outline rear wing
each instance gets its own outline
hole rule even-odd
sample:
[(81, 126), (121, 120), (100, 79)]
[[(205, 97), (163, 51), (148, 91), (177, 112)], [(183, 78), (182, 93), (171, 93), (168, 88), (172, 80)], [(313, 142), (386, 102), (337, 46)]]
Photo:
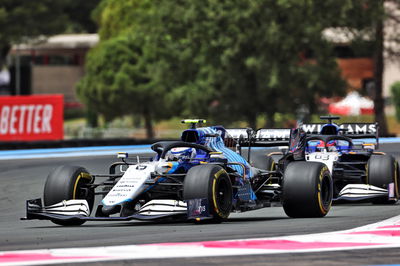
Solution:
[[(348, 137), (352, 139), (374, 139), (377, 145), (379, 145), (379, 127), (378, 123), (345, 123), (336, 125), (341, 129), (342, 133), (341, 135)], [(324, 123), (316, 123), (312, 124), (303, 124), (302, 129), (308, 134), (319, 134)]]
[[(226, 134), (225, 138), (232, 138), (238, 145), (243, 146), (261, 147), (278, 146), (285, 146), (289, 145), (291, 134), (291, 129), (285, 129), (281, 128), (277, 129), (259, 129), (255, 131), (250, 128), (238, 128), (234, 129), (226, 129)], [(378, 123), (345, 123), (336, 125), (341, 129), (342, 135), (354, 139), (374, 139), (378, 145), (379, 143), (379, 128)], [(301, 127), (306, 134), (320, 134), (321, 128), (326, 123), (310, 123), (308, 124), (303, 124)]]
[(280, 146), (285, 146), (289, 145), (290, 136), (291, 132), (291, 129), (259, 129), (255, 131), (249, 128), (240, 128), (236, 129), (226, 129), (226, 134), (225, 138), (233, 138), (239, 146), (261, 147)]
[[(342, 131), (344, 133), (342, 134), (351, 138), (373, 138), (378, 137), (378, 123), (344, 123), (342, 124), (337, 124), (337, 125)], [(304, 124), (303, 123), (302, 128), (306, 133), (311, 134), (319, 134), (324, 123), (314, 123), (312, 124)]]

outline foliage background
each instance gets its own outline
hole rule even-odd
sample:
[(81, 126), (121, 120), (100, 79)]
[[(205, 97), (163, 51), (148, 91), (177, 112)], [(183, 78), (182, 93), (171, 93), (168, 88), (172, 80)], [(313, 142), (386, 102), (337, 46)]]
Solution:
[[(94, 12), (102, 42), (88, 56), (87, 75), (78, 86), (78, 92), (82, 99), (99, 113), (110, 118), (123, 114), (139, 115), (145, 119), (148, 135), (152, 134), (152, 122), (173, 115), (201, 117), (211, 117), (214, 122), (224, 124), (240, 120), (246, 121), (249, 126), (256, 127), (258, 116), (266, 116), (266, 126), (274, 126), (276, 113), (294, 114), (298, 119), (306, 119), (313, 113), (319, 112), (317, 99), (323, 96), (343, 95), (346, 91), (346, 84), (341, 78), (335, 59), (332, 44), (323, 38), (322, 31), (329, 27), (345, 26), (364, 29), (371, 26), (368, 20), (377, 10), (365, 6), (366, 1), (339, 1), (255, 0), (208, 1), (182, 0), (125, 1), (110, 0), (101, 2)], [(120, 39), (135, 43), (130, 45), (137, 55), (136, 60), (132, 60), (131, 51), (110, 47), (111, 43), (117, 44)], [(101, 62), (105, 49), (109, 51), (109, 60)], [(105, 101), (116, 113), (96, 103)], [(128, 106), (130, 101), (132, 106), (127, 110), (121, 110), (120, 106)], [(152, 108), (146, 109), (137, 105), (147, 105)], [(107, 82), (102, 78), (107, 76)]]
[[(129, 115), (137, 125), (143, 120), (148, 137), (154, 136), (153, 123), (173, 117), (205, 117), (213, 123), (229, 125), (243, 120), (250, 127), (264, 126), (271, 127), (284, 118), (295, 120), (309, 120), (313, 114), (321, 112), (318, 100), (322, 97), (343, 96), (348, 88), (341, 76), (335, 58), (333, 44), (324, 38), (322, 32), (328, 28), (341, 28), (354, 38), (351, 45), (359, 56), (373, 50), (375, 66), (375, 118), (379, 123), (384, 134), (387, 132), (382, 93), (382, 80), (384, 53), (395, 59), (400, 53), (393, 47), (384, 51), (383, 42), (383, 21), (399, 22), (395, 12), (399, 9), (399, 0), (222, 0), (84, 0), (38, 0), (34, 1), (16, 0), (0, 0), (0, 45), (0, 67), (3, 63), (11, 44), (34, 39), (38, 36), (72, 32), (99, 32), (101, 42), (87, 55), (86, 74), (77, 86), (77, 92), (87, 107), (89, 121), (94, 127), (100, 120), (107, 123), (116, 118)], [(384, 4), (392, 4), (391, 12), (384, 9)], [(398, 39), (394, 33), (390, 43), (398, 43)]]

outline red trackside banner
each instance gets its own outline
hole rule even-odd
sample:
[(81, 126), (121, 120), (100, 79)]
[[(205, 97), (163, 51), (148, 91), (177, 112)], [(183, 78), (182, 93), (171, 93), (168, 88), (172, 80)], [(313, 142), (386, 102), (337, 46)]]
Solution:
[(0, 97), (0, 141), (26, 141), (49, 140), (59, 140), (63, 139), (63, 95), (36, 95), (34, 96), (10, 96)]

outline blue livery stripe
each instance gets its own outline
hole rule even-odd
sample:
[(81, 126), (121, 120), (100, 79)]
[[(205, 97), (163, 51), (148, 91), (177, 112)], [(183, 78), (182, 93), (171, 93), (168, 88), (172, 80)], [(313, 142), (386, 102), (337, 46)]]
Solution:
[[(226, 147), (221, 137), (219, 136), (217, 137), (206, 137), (205, 143), (204, 144), (212, 149), (223, 153), (226, 157), (229, 163), (230, 162), (236, 162), (244, 164), (246, 169), (246, 174), (247, 178), (252, 176), (249, 163), (241, 156), (235, 152), (230, 149)], [(217, 131), (209, 127), (205, 128), (198, 128), (199, 131), (203, 131), (206, 134), (215, 134), (218, 132)], [(235, 165), (231, 165), (233, 166), (229, 166), (232, 168), (240, 174), (243, 175), (243, 169), (241, 166)]]

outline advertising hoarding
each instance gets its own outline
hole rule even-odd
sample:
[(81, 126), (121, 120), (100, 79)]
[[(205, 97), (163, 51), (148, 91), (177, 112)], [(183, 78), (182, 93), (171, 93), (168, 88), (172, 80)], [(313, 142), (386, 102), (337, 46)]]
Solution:
[(30, 96), (8, 96), (0, 97), (0, 141), (28, 141), (51, 140), (63, 140), (63, 95), (32, 95)]

